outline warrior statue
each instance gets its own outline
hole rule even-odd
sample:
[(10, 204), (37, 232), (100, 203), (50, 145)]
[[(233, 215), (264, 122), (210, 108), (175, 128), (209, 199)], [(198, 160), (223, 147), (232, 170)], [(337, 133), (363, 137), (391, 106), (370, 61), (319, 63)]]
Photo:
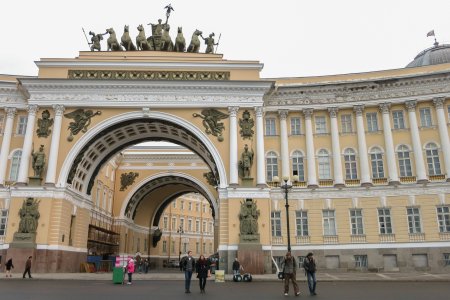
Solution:
[(37, 226), (40, 215), (38, 209), (38, 204), (40, 203), (32, 198), (27, 198), (23, 203), (22, 207), (19, 211), (20, 220), (19, 225), (18, 233), (36, 233)]
[(44, 145), (41, 145), (39, 149), (39, 152), (32, 152), (32, 167), (34, 171), (34, 176), (38, 178), (41, 178), (43, 170), (44, 170), (45, 164), (46, 158), (45, 160)]

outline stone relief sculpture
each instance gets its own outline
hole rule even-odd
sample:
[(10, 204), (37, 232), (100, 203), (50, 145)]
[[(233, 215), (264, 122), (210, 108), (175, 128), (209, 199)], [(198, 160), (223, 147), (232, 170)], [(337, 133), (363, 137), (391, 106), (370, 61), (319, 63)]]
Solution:
[(249, 150), (248, 146), (249, 145), (245, 144), (243, 153), (241, 155), (241, 159), (239, 162), (239, 174), (242, 179), (250, 179), (251, 177), (251, 170), (253, 163), (254, 154), (253, 150)]
[(53, 125), (54, 121), (51, 117), (50, 119), (50, 113), (48, 110), (44, 110), (42, 113), (42, 119), (38, 119), (38, 127), (36, 131), (38, 137), (42, 137), (46, 138), (50, 135), (51, 131), (49, 128)]
[(18, 233), (36, 233), (38, 222), (40, 215), (38, 208), (39, 202), (33, 198), (27, 198), (23, 203), (22, 207), (19, 211), (20, 220), (19, 225)]
[(73, 119), (74, 121), (70, 123), (68, 129), (70, 130), (70, 134), (68, 138), (66, 139), (70, 142), (73, 141), (73, 136), (78, 134), (80, 131), (84, 133), (87, 132), (87, 128), (90, 124), (91, 122), (91, 118), (97, 115), (101, 115), (101, 111), (96, 111), (95, 113), (91, 110), (78, 109), (70, 113), (63, 115), (67, 118)]
[(241, 235), (254, 235), (258, 234), (258, 225), (257, 221), (261, 211), (257, 209), (256, 202), (253, 201), (253, 199), (246, 199), (245, 201), (241, 202), (241, 206), (239, 215), (240, 225), (240, 231)]
[(120, 191), (122, 191), (126, 190), (126, 188), (134, 183), (136, 177), (137, 178), (139, 175), (139, 173), (135, 172), (128, 172), (130, 173), (125, 173), (121, 174), (121, 181), (120, 179), (121, 184)]
[(215, 176), (213, 172), (212, 171), (210, 172), (205, 173), (204, 172), (203, 177), (205, 177), (209, 185), (213, 186), (214, 187), (218, 185), (218, 183)]
[(205, 132), (212, 135), (217, 137), (219, 142), (222, 142), (224, 139), (222, 135), (222, 132), (225, 128), (223, 123), (219, 121), (228, 117), (228, 114), (223, 113), (215, 109), (205, 109), (201, 111), (201, 114), (194, 113), (193, 116), (202, 118), (203, 120), (202, 122), (205, 128)]
[(42, 173), (45, 167), (46, 159), (44, 151), (44, 145), (40, 145), (39, 151), (37, 152), (32, 151), (32, 167), (34, 171), (34, 177), (38, 178), (42, 178)]
[(254, 121), (250, 116), (250, 114), (248, 110), (246, 110), (243, 112), (242, 119), (239, 119), (239, 124), (241, 128), (240, 133), (242, 138), (245, 139), (252, 139), (254, 133), (253, 129), (254, 125)]

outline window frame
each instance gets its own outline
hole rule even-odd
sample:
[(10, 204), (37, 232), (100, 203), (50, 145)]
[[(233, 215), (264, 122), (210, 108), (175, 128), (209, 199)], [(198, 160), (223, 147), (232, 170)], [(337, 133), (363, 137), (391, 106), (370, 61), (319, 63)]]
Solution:
[(331, 209), (324, 209), (326, 210), (322, 210), (323, 234), (325, 236), (337, 236), (336, 219), (335, 210)]
[(363, 216), (362, 209), (358, 208), (353, 208), (349, 210), (350, 219), (351, 233), (353, 235), (363, 235), (365, 234), (364, 227), (364, 220)]
[[(301, 181), (305, 181), (305, 175), (304, 160), (304, 156), (302, 152), (298, 150), (297, 150), (293, 152), (292, 157), (292, 175), (294, 176), (298, 176), (300, 182)], [(297, 174), (294, 173), (297, 172)]]
[(347, 180), (353, 180), (358, 178), (357, 161), (356, 157), (356, 153), (352, 148), (348, 148), (344, 150), (344, 159), (345, 175)]
[(272, 237), (280, 237), (282, 236), (281, 217), (281, 211), (271, 211), (271, 231)]
[(378, 120), (378, 113), (376, 112), (367, 112), (366, 115), (367, 131), (370, 132), (377, 132), (379, 131)]
[(315, 133), (320, 135), (321, 134), (326, 134), (328, 133), (327, 128), (327, 121), (325, 116), (323, 116), (317, 115), (319, 116), (314, 116), (315, 129)]
[[(342, 114), (341, 117), (341, 133), (353, 133), (352, 115), (353, 114)], [(345, 120), (346, 119), (348, 120)]]
[(409, 234), (413, 234), (422, 233), (422, 225), (420, 211), (419, 207), (408, 207), (406, 208), (407, 212), (408, 230)]
[(296, 215), (296, 236), (309, 236), (308, 214), (308, 211), (304, 210), (297, 210), (295, 211)]
[(291, 130), (291, 135), (297, 136), (295, 135), (301, 135), (301, 118), (299, 117), (292, 117), (290, 118)]
[(411, 152), (409, 148), (405, 145), (399, 145), (397, 149), (397, 154), (398, 166), (400, 173), (400, 177), (405, 177), (412, 176), (412, 167), (410, 153)]
[(393, 110), (392, 113), (393, 125), (393, 129), (399, 130), (407, 128), (405, 126), (404, 110)]
[(276, 119), (271, 117), (265, 119), (265, 135), (268, 136), (275, 136), (277, 135), (276, 126)]
[(393, 234), (392, 217), (390, 208), (379, 208), (377, 209), (378, 215), (379, 234)]

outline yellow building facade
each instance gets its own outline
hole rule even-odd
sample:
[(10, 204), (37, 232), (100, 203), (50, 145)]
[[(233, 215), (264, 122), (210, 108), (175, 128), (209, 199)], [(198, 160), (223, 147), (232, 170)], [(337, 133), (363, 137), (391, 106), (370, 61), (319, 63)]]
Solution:
[[(366, 73), (297, 78), (259, 78), (263, 65), (257, 61), (231, 61), (218, 54), (174, 53), (155, 51), (126, 52), (80, 52), (77, 58), (43, 59), (37, 62), (39, 73), (37, 77), (0, 76), (0, 141), (0, 206), (1, 210), (0, 249), (1, 258), (34, 256), (37, 271), (77, 271), (88, 255), (100, 252), (118, 255), (142, 253), (151, 257), (159, 267), (189, 249), (197, 255), (219, 253), (220, 268), (229, 272), (235, 256), (253, 273), (272, 273), (289, 247), (298, 258), (314, 252), (321, 269), (447, 272), (450, 261), (450, 149), (448, 129), (450, 110), (450, 63), (418, 63), (420, 56), (407, 68)], [(27, 198), (38, 200), (39, 219), (31, 240), (19, 241), (22, 209)], [(257, 206), (257, 238), (251, 243), (243, 241), (240, 214), (247, 198)], [(143, 150), (131, 146), (154, 141), (168, 141), (182, 148)], [(45, 154), (45, 169), (37, 176), (33, 160), (41, 145)], [(254, 154), (246, 177), (240, 173), (245, 145)], [(443, 45), (432, 49), (434, 55), (448, 51), (450, 47)], [(138, 173), (131, 181), (127, 175)]]

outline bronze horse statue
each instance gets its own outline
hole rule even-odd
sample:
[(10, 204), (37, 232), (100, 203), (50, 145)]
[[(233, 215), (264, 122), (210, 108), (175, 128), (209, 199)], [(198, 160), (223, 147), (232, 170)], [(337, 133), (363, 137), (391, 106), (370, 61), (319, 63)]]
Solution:
[(178, 32), (175, 41), (174, 51), (177, 52), (184, 52), (186, 48), (186, 44), (185, 39), (182, 32), (182, 27), (178, 27)]
[(146, 37), (144, 28), (142, 24), (140, 24), (137, 28), (139, 32), (138, 36), (136, 38), (136, 45), (138, 50), (153, 50), (151, 46)]
[(173, 51), (174, 45), (169, 34), (170, 28), (170, 27), (168, 24), (164, 26), (164, 28), (163, 33), (161, 39), (161, 51), (169, 51), (169, 52)]
[(135, 45), (132, 42), (131, 38), (129, 34), (129, 27), (130, 26), (126, 25), (124, 27), (124, 32), (121, 38), (121, 44), (125, 49), (127, 51), (135, 51), (136, 49)]
[(106, 29), (106, 33), (109, 33), (110, 35), (110, 36), (107, 40), (107, 51), (121, 51), (123, 50), (117, 39), (116, 34), (113, 28), (108, 28), (110, 29)]
[(202, 33), (203, 32), (197, 29), (193, 33), (190, 44), (187, 50), (187, 52), (196, 53), (198, 53), (200, 49), (200, 41), (199, 37)]

